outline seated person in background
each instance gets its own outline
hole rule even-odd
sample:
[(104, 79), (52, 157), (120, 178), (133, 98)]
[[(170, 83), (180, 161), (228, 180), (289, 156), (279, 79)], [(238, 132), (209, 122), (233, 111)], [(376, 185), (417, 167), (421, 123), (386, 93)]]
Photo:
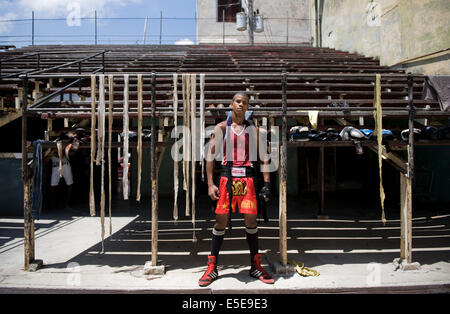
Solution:
[(56, 199), (57, 187), (59, 184), (61, 177), (63, 177), (66, 185), (67, 186), (67, 190), (65, 202), (65, 207), (68, 207), (71, 196), (72, 187), (73, 181), (73, 177), (71, 167), (69, 161), (66, 157), (63, 157), (61, 161), (62, 165), (61, 173), (60, 170), (60, 159), (57, 154), (53, 154), (51, 158), (52, 168), (50, 187), (51, 207), (54, 208), (56, 203)]

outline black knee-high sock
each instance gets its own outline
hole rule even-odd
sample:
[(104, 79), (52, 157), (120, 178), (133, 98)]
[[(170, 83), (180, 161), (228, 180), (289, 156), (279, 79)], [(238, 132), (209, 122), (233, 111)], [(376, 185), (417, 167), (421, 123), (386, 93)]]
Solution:
[(246, 228), (248, 227), (245, 228), (246, 232), (246, 236), (250, 251), (251, 262), (254, 262), (254, 257), (257, 253), (258, 254), (259, 249), (258, 244), (258, 231), (257, 227), (253, 228)]
[(216, 264), (217, 262), (219, 253), (223, 240), (225, 232), (225, 230), (217, 230), (214, 228), (213, 227), (213, 232), (211, 246), (211, 255), (215, 256), (216, 258)]

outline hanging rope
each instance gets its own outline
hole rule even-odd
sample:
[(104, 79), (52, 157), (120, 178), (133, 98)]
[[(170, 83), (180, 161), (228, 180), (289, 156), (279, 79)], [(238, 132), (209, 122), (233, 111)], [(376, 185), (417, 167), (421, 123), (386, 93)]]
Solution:
[(201, 171), (201, 180), (204, 181), (204, 151), (203, 147), (205, 138), (205, 113), (204, 109), (205, 105), (204, 93), (205, 83), (205, 74), (203, 73), (201, 74), (200, 75), (200, 142), (200, 149)]
[(138, 161), (137, 185), (137, 192), (136, 199), (139, 203), (140, 202), (141, 196), (141, 183), (142, 161), (142, 125), (143, 95), (142, 93), (143, 89), (142, 74), (138, 74), (137, 79), (138, 77), (138, 141), (137, 145)]
[(380, 198), (382, 210), (382, 215), (381, 219), (384, 225), (386, 223), (384, 207), (385, 194), (384, 191), (382, 179), (382, 117), (381, 94), (381, 75), (376, 73), (376, 77), (374, 91), (374, 104), (377, 110), (374, 112), (375, 124), (375, 131), (377, 135), (378, 157), (379, 170), (380, 194)]
[(113, 79), (113, 75), (108, 75), (109, 93), (109, 101), (108, 124), (108, 161), (109, 183), (109, 196), (108, 194), (109, 199), (108, 203), (109, 209), (109, 219), (110, 223), (109, 227), (110, 235), (112, 235), (112, 219), (111, 215), (112, 187), (111, 164), (111, 154), (112, 136), (113, 114), (114, 89)]
[(95, 153), (96, 141), (95, 143), (96, 138), (95, 134), (96, 126), (95, 107), (96, 85), (96, 79), (95, 75), (91, 75), (91, 151), (90, 174), (90, 194), (89, 198), (90, 214), (91, 216), (95, 216), (96, 212), (95, 206), (94, 185), (94, 165)]
[(124, 92), (123, 115), (123, 131), (124, 135), (123, 150), (123, 173), (122, 178), (123, 190), (123, 194), (124, 200), (128, 200), (128, 161), (129, 139), (129, 122), (128, 111), (129, 89), (129, 75), (124, 73)]
[(195, 172), (196, 164), (197, 148), (196, 150), (197, 142), (197, 134), (196, 111), (196, 74), (190, 74), (191, 82), (191, 141), (192, 146), (191, 151), (191, 195), (191, 207), (193, 230), (193, 242), (196, 242), (195, 227), (195, 207), (196, 177)]
[(61, 179), (63, 176), (63, 170), (62, 168), (63, 166), (62, 162), (63, 156), (62, 141), (58, 141), (56, 142), (57, 146), (57, 150), (59, 161), (59, 175)]
[[(97, 124), (98, 122), (97, 131), (97, 142), (96, 165), (100, 167), (103, 157), (104, 140), (105, 126), (105, 109), (104, 86), (104, 75), (100, 74), (99, 77), (99, 94), (97, 114)], [(101, 89), (103, 91), (103, 95), (102, 93)]]
[[(190, 216), (190, 204), (189, 181), (189, 170), (190, 150), (190, 146), (189, 135), (187, 132), (183, 132), (183, 188), (186, 192), (185, 213), (186, 216)], [(183, 131), (190, 130), (190, 78), (189, 74), (182, 74), (183, 108), (183, 124), (185, 128)]]
[[(173, 214), (173, 218), (176, 222), (178, 219), (178, 190), (179, 186), (178, 167), (178, 161), (174, 157), (174, 175), (173, 173), (174, 181), (174, 201)], [(174, 73), (173, 76), (173, 99), (174, 117), (173, 115), (174, 123), (174, 130), (176, 136), (178, 133), (177, 116), (178, 118), (178, 93), (177, 88), (178, 78), (178, 74)], [(175, 143), (175, 151), (178, 155), (178, 145), (176, 140)]]
[(101, 225), (102, 253), (104, 253), (104, 239), (105, 229), (104, 225), (105, 211), (105, 201), (104, 178), (104, 162), (105, 128), (105, 90), (104, 86), (105, 78), (102, 73), (99, 77), (99, 94), (98, 117), (98, 141), (99, 143), (97, 153), (97, 166), (100, 161), (101, 165), (101, 198), (100, 203)]

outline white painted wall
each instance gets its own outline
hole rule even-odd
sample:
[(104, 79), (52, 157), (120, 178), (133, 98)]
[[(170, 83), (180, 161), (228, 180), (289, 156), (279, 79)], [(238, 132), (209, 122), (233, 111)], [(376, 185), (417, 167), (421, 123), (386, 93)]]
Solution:
[[(314, 17), (311, 13), (311, 0), (253, 0), (254, 12), (257, 8), (264, 18), (264, 33), (254, 33), (254, 44), (288, 43), (292, 44), (297, 43), (310, 43), (312, 34), (311, 21)], [(197, 0), (197, 44), (214, 43), (223, 43), (223, 22), (217, 22), (217, 0)], [(225, 23), (225, 43), (236, 44), (244, 44), (249, 42), (248, 31), (237, 31), (235, 23)], [(244, 5), (247, 0), (242, 0)], [(290, 19), (287, 24), (287, 17)]]
[[(450, 1), (445, 0), (325, 0), (322, 21), (322, 42), (323, 46), (356, 53), (376, 58), (380, 60), (381, 65), (391, 66), (401, 62), (450, 48)], [(426, 74), (450, 74), (449, 51), (442, 54), (437, 54), (425, 61), (408, 63), (406, 67), (407, 71)]]

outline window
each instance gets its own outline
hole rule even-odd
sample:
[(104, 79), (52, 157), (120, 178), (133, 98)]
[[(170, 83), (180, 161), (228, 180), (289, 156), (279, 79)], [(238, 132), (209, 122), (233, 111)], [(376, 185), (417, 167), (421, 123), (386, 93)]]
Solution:
[(217, 17), (217, 22), (224, 22), (224, 9), (225, 11), (225, 22), (236, 22), (236, 14), (241, 11), (241, 0), (217, 0), (217, 4), (218, 4), (217, 8), (218, 12)]

